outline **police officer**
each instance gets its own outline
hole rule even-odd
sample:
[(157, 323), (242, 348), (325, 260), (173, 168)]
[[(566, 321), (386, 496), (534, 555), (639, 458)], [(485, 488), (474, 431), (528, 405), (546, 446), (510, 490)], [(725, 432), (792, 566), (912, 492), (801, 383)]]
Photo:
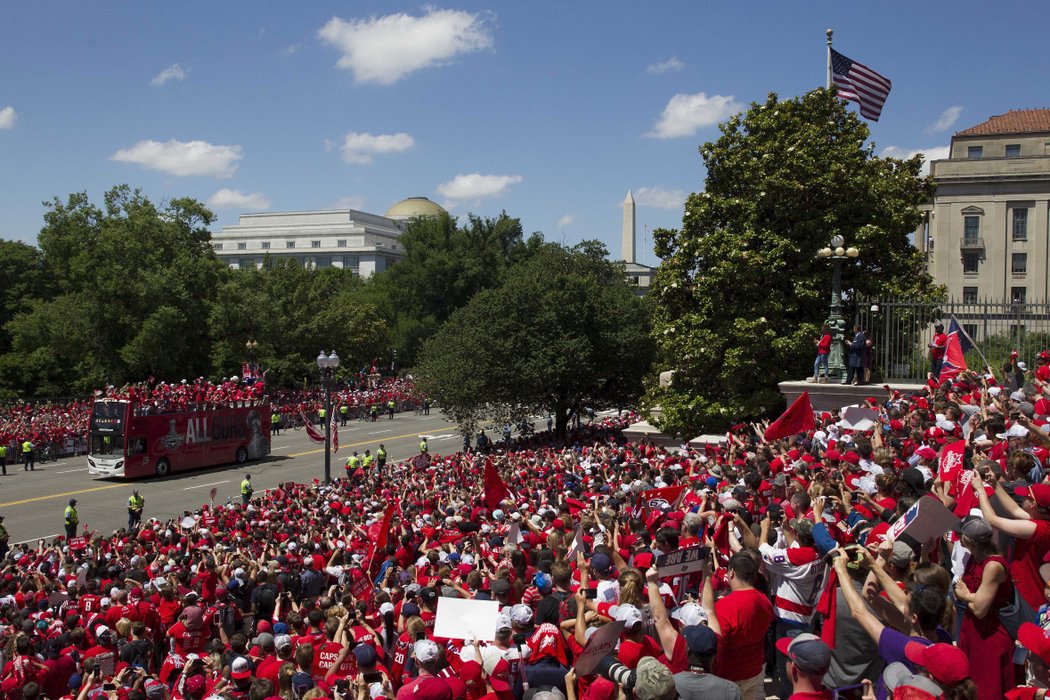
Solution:
[(371, 404), (369, 411), (371, 419), (373, 423), (377, 421), (379, 410), (379, 408), (375, 403)]
[(346, 403), (340, 404), (339, 410), (341, 426), (345, 427), (347, 423), (348, 411), (348, 407)]
[(353, 475), (355, 471), (361, 464), (361, 460), (356, 450), (346, 461), (345, 467), (347, 479), (350, 479)]
[(6, 468), (7, 466), (7, 458), (8, 448), (7, 444), (0, 443), (0, 468), (2, 468), (2, 473), (5, 477), (7, 474)]
[(390, 399), (387, 404), (389, 419), (393, 419), (396, 406), (396, 402), (392, 399)]
[(366, 449), (364, 456), (362, 458), (362, 467), (366, 474), (370, 472), (375, 460), (369, 449)]
[(243, 505), (247, 505), (252, 497), (253, 489), (251, 482), (251, 474), (246, 474), (244, 479), (241, 483), (240, 488), (241, 496)]
[(67, 508), (64, 513), (64, 524), (67, 544), (72, 539), (76, 537), (77, 526), (79, 521), (78, 514), (76, 509), (77, 499), (69, 499)]
[(34, 445), (28, 437), (22, 444), (22, 452), (24, 464), (24, 471), (35, 470), (34, 457)]
[(381, 469), (386, 466), (387, 456), (387, 452), (384, 444), (380, 444), (376, 454), (377, 464), (378, 468)]
[(426, 436), (422, 436), (422, 438), (419, 444), (419, 449), (421, 454), (426, 454), (428, 451), (428, 445)]
[(141, 518), (144, 505), (144, 499), (136, 488), (128, 500), (128, 530), (136, 530), (139, 526), (141, 522)]
[(8, 551), (8, 545), (9, 535), (6, 528), (3, 524), (4, 516), (0, 515), (0, 561), (5, 558)]
[(280, 435), (280, 429), (281, 417), (279, 412), (275, 409), (272, 413), (271, 418), (271, 435)]
[(327, 416), (327, 410), (323, 407), (318, 410), (318, 414), (319, 418), (318, 425), (323, 426), (325, 423)]

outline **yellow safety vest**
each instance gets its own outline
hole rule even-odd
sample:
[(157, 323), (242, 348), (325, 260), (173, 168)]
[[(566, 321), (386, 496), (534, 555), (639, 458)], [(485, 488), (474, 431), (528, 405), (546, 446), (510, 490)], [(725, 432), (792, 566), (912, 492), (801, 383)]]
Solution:
[(28, 453), (32, 452), (32, 442), (27, 440), (23, 443), (22, 448), (23, 453)]
[(322, 408), (323, 409), (319, 409), (319, 417), (323, 420), (326, 416), (326, 410)]
[(364, 456), (362, 460), (363, 465), (366, 469), (371, 466), (374, 460), (373, 456), (369, 454)]
[(132, 495), (129, 499), (128, 504), (130, 509), (135, 510), (141, 510), (143, 506), (144, 502), (144, 497)]
[(8, 449), (6, 445), (0, 445), (0, 458), (3, 458), (7, 456), (7, 449)]
[(348, 411), (348, 407), (344, 404), (344, 405), (340, 406), (339, 410), (341, 414), (346, 415)]
[(64, 516), (66, 525), (74, 525), (78, 524), (78, 516), (75, 507), (71, 506), (67, 506)]
[(381, 448), (377, 451), (376, 455), (379, 460), (385, 460), (387, 456), (387, 452), (386, 450)]
[(360, 458), (357, 456), (352, 456), (347, 460), (346, 465), (347, 469), (352, 470), (356, 469), (360, 463)]
[(253, 491), (250, 480), (244, 479), (241, 484), (241, 494), (244, 495), (250, 494)]
[(427, 442), (425, 440), (420, 442), (419, 446), (420, 452), (424, 453), (427, 452), (428, 448)]
[(271, 417), (271, 423), (275, 425), (279, 423), (281, 419), (280, 414), (276, 413), (274, 413)]

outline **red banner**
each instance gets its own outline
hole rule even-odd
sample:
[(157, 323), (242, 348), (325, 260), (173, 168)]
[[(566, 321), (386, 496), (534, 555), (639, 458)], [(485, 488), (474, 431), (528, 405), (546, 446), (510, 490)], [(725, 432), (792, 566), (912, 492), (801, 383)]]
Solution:
[(491, 511), (497, 509), (502, 501), (510, 496), (509, 490), (493, 464), (491, 458), (485, 461), (483, 483), (484, 481), (484, 499), (486, 504)]
[(372, 550), (369, 556), (368, 561), (367, 573), (370, 580), (374, 580), (382, 564), (391, 527), (391, 524), (394, 513), (398, 506), (397, 502), (391, 502), (387, 507), (380, 527), (378, 537), (372, 546)]
[(966, 442), (963, 440), (959, 440), (954, 443), (944, 446), (941, 451), (938, 472), (938, 476), (941, 482), (946, 483), (950, 483), (956, 479), (959, 471), (963, 468), (964, 455)]
[(307, 434), (310, 440), (316, 443), (324, 443), (325, 439), (324, 435), (316, 429), (308, 419), (304, 413), (301, 413), (300, 416), (303, 422)]

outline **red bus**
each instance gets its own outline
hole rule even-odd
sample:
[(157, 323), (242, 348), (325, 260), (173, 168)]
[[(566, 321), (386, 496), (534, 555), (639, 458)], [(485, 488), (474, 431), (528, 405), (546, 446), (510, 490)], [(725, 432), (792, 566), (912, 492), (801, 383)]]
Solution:
[(89, 424), (88, 470), (91, 476), (133, 478), (147, 476), (166, 476), (170, 473), (234, 462), (239, 464), (268, 455), (270, 451), (270, 415), (268, 402), (246, 402), (245, 406), (203, 409), (196, 411), (149, 414), (140, 404), (122, 400), (102, 399), (94, 402)]

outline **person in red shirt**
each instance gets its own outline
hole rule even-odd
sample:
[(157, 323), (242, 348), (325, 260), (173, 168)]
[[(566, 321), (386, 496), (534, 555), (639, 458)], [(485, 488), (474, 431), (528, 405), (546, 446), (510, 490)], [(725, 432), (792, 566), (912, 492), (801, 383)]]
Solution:
[(177, 623), (168, 629), (168, 637), (174, 640), (176, 654), (184, 655), (190, 653), (201, 653), (206, 642), (210, 640), (212, 636), (211, 630), (206, 627), (202, 609), (197, 606), (188, 606), (181, 614)]
[(935, 381), (939, 381), (939, 377), (943, 363), (947, 345), (948, 338), (944, 331), (944, 327), (942, 323), (937, 323), (935, 326), (935, 334), (931, 342), (928, 346), (930, 350), (931, 364), (931, 376)]
[(776, 642), (777, 649), (787, 657), (787, 671), (792, 683), (793, 692), (786, 700), (832, 700), (832, 691), (823, 689), (823, 678), (830, 667), (831, 659), (831, 648), (817, 636), (806, 632), (795, 637), (783, 637)]
[(715, 663), (715, 674), (737, 684), (741, 691), (741, 698), (752, 700), (763, 688), (765, 648), (765, 636), (775, 617), (772, 605), (768, 597), (754, 587), (753, 583), (758, 578), (760, 563), (754, 554), (742, 550), (729, 559), (727, 579), (731, 592), (714, 604), (714, 611), (721, 630), (722, 637)]
[(814, 363), (814, 373), (811, 382), (821, 382), (820, 372), (823, 367), (823, 381), (826, 382), (829, 375), (829, 355), (832, 342), (832, 336), (828, 325), (824, 324), (821, 329), (821, 333), (820, 337), (814, 339), (817, 353)]

